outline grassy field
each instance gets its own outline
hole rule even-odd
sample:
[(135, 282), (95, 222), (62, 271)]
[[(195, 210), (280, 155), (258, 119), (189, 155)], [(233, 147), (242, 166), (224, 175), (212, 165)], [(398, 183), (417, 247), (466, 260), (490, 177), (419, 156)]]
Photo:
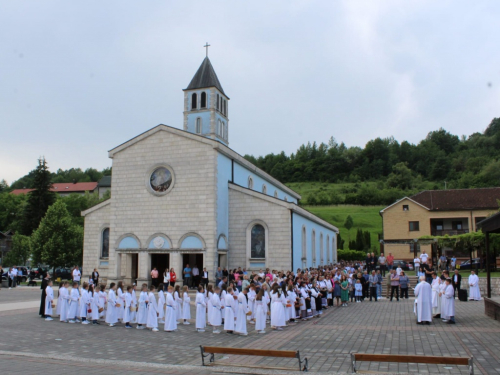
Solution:
[[(350, 235), (351, 240), (355, 239), (356, 233), (358, 228), (371, 233), (371, 243), (372, 247), (379, 248), (378, 241), (378, 236), (382, 231), (382, 220), (379, 212), (384, 206), (365, 206), (343, 205), (339, 205), (337, 206), (304, 206), (304, 208), (330, 223), (338, 227), (342, 237), (347, 243)], [(352, 217), (354, 224), (349, 232), (344, 227), (345, 220), (349, 214)], [(343, 249), (347, 249), (346, 245)]]
[(375, 189), (384, 187), (384, 184), (380, 182), (347, 183), (338, 183), (316, 182), (299, 182), (295, 183), (287, 183), (286, 185), (295, 191), (301, 194), (303, 203), (307, 203), (307, 198), (310, 194), (317, 196), (324, 192), (327, 196), (336, 195), (344, 199), (346, 194), (350, 193), (354, 193), (363, 186), (366, 186)]

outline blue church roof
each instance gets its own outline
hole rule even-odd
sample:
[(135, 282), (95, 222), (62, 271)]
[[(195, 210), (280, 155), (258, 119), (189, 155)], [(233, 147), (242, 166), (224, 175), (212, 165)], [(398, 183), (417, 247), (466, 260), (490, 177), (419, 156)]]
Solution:
[(220, 83), (212, 65), (208, 57), (205, 57), (201, 65), (188, 86), (185, 90), (189, 90), (202, 88), (215, 87), (222, 93), (226, 95)]

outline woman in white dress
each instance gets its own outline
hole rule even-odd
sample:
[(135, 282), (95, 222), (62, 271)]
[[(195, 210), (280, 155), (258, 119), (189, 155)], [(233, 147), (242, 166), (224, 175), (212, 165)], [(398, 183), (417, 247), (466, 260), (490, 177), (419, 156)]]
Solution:
[(165, 293), (166, 293), (168, 289), (168, 285), (170, 284), (170, 273), (168, 268), (166, 269), (165, 270), (163, 276), (163, 289)]
[(477, 301), (481, 300), (481, 295), (479, 285), (479, 279), (474, 270), (471, 270), (471, 275), (470, 275), (468, 280), (469, 288), (469, 300), (473, 300)]
[(188, 287), (189, 286), (185, 285), (182, 290), (183, 296), (182, 300), (183, 302), (182, 313), (184, 322), (183, 323), (184, 325), (188, 325), (191, 324), (187, 321), (191, 319), (190, 308), (190, 297), (188, 291)]
[(198, 332), (205, 332), (206, 322), (206, 302), (205, 298), (204, 289), (202, 285), (198, 285), (198, 291), (196, 297), (196, 328)]
[(284, 296), (281, 292), (278, 285), (274, 284), (272, 293), (271, 294), (271, 326), (275, 327), (278, 330), (283, 330), (282, 327), (286, 326), (285, 317), (285, 311), (286, 301)]

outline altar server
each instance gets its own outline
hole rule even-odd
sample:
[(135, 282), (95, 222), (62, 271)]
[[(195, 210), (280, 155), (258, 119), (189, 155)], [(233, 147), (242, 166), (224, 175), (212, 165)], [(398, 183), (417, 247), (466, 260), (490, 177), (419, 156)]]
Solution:
[(233, 308), (234, 301), (233, 294), (233, 290), (230, 286), (225, 293), (223, 304), (224, 302), (224, 330), (228, 333), (232, 334), (234, 330), (235, 318)]
[(110, 289), (108, 294), (107, 305), (106, 317), (105, 321), (110, 327), (114, 327), (117, 322), (117, 308), (119, 308), (119, 302), (117, 301), (116, 294), (116, 286), (115, 282), (110, 284)]
[(172, 286), (168, 286), (166, 297), (166, 314), (165, 319), (164, 330), (168, 332), (175, 331), (177, 330), (177, 320), (176, 307), (176, 303), (173, 296), (174, 289)]
[(235, 332), (236, 332), (243, 336), (248, 336), (247, 329), (247, 316), (251, 313), (248, 308), (247, 297), (246, 297), (249, 289), (245, 288), (238, 296), (237, 303), (238, 301), (238, 306), (236, 320)]
[(446, 288), (444, 294), (444, 298), (442, 302), (442, 306), (441, 317), (443, 318), (443, 322), (450, 324), (455, 324), (455, 307), (454, 290), (451, 279), (447, 277), (446, 281)]
[(125, 328), (129, 328), (127, 329), (133, 328), (130, 324), (131, 320), (131, 316), (132, 298), (131, 292), (132, 290), (132, 286), (128, 286), (126, 290), (128, 290), (124, 294), (124, 300), (125, 306), (124, 310), (123, 321), (125, 324)]
[(196, 328), (198, 332), (205, 332), (206, 322), (206, 305), (204, 291), (202, 284), (198, 286), (198, 291), (196, 297)]
[(432, 290), (431, 285), (425, 282), (425, 277), (421, 275), (419, 284), (415, 288), (414, 293), (416, 298), (417, 304), (416, 308), (417, 314), (417, 324), (430, 324), (432, 321)]
[(148, 298), (147, 288), (147, 284), (142, 284), (141, 292), (139, 298), (138, 303), (137, 322), (138, 324), (136, 328), (139, 329), (144, 329), (147, 322), (147, 318), (148, 314), (147, 310)]
[(80, 295), (78, 287), (78, 283), (74, 282), (72, 286), (72, 288), (69, 301), (70, 301), (68, 315), (69, 323), (75, 323), (77, 320), (78, 309), (79, 305), (79, 301)]
[(52, 280), (49, 279), (47, 282), (47, 286), (45, 290), (45, 294), (46, 294), (45, 300), (44, 313), (46, 318), (44, 319), (47, 321), (52, 321), (53, 319), (51, 316), (53, 312), (53, 308), (52, 307), (54, 299), (54, 294), (52, 286), (53, 285)]
[(154, 285), (150, 285), (150, 290), (148, 296), (148, 311), (146, 327), (151, 329), (154, 332), (158, 332), (158, 308), (155, 296), (154, 295), (155, 289), (156, 289)]
[(221, 299), (219, 298), (220, 289), (217, 285), (214, 289), (214, 292), (211, 297), (212, 309), (212, 314), (210, 318), (210, 323), (213, 327), (213, 334), (219, 334), (220, 332), (219, 328), (222, 324), (222, 311), (224, 311), (223, 306), (221, 303)]
[(183, 314), (184, 325), (188, 325), (191, 324), (187, 321), (191, 319), (190, 308), (190, 297), (188, 291), (188, 287), (189, 286), (185, 285), (182, 290), (183, 298), (182, 296), (183, 305), (182, 310)]
[(468, 280), (469, 288), (469, 300), (473, 300), (477, 301), (481, 300), (481, 297), (479, 285), (479, 279), (474, 270), (471, 270), (471, 275), (470, 275)]

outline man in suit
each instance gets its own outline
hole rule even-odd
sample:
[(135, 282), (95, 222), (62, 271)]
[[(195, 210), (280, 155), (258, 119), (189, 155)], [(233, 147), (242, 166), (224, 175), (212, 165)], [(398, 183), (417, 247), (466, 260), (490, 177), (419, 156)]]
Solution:
[(367, 256), (365, 261), (366, 265), (366, 268), (365, 268), (367, 272), (369, 272), (371, 271), (372, 263), (372, 258), (370, 253), (367, 253)]
[(92, 274), (92, 279), (95, 286), (99, 285), (98, 284), (99, 278), (99, 274), (96, 268), (95, 268)]
[(460, 275), (458, 270), (456, 268), (452, 277), (452, 283), (454, 290), (454, 299), (455, 297), (455, 292), (458, 290), (460, 290), (462, 276)]

